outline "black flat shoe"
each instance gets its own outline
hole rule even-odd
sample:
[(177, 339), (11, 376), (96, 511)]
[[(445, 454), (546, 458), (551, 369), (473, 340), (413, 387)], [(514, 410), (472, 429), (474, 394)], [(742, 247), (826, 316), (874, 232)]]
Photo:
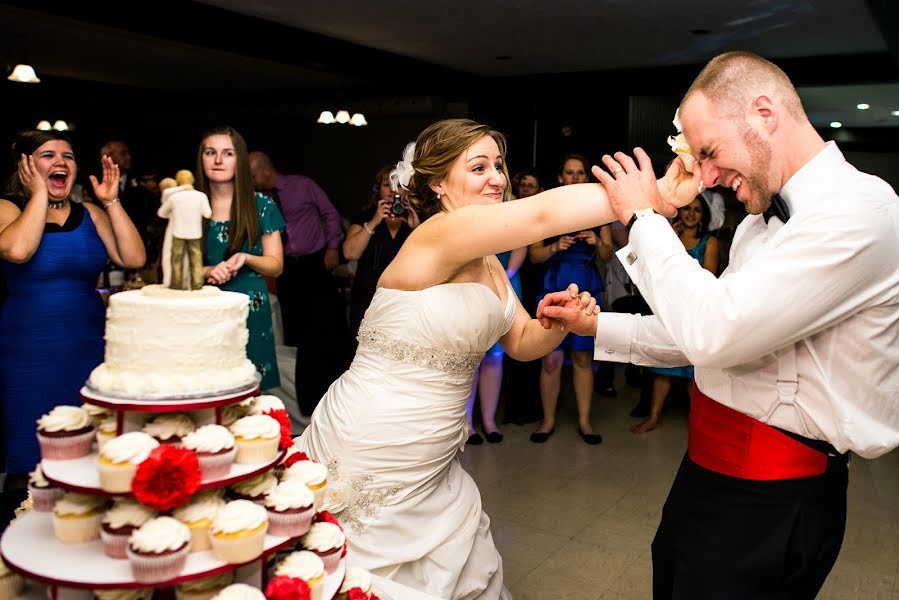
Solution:
[(503, 441), (504, 437), (502, 433), (497, 431), (492, 432), (486, 432), (486, 440), (488, 443), (495, 444), (499, 443)]
[(469, 436), (466, 442), (467, 445), (480, 445), (484, 443), (484, 438), (477, 432), (470, 435)]
[(534, 443), (541, 444), (545, 443), (554, 432), (554, 427), (548, 432), (535, 432), (530, 435), (530, 441)]
[(601, 444), (602, 440), (601, 435), (591, 433), (586, 435), (578, 426), (577, 430), (579, 435), (583, 440), (587, 444), (592, 445), (596, 445)]

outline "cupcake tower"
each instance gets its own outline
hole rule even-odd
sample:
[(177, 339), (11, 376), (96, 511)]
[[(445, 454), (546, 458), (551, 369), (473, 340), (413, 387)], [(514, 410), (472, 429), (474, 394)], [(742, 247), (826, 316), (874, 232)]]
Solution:
[(302, 571), (316, 600), (337, 597), (344, 577), (345, 540), (339, 526), (316, 518), (327, 482), (327, 469), (298, 453), (291, 456), (289, 467), (282, 464), (291, 441), (283, 404), (273, 396), (251, 396), (257, 389), (220, 397), (147, 402), (99, 397), (83, 390), (85, 406), (58, 406), (40, 420), (37, 432), (43, 458), (29, 478), (30, 509), (13, 522), (0, 540), (0, 551), (9, 573), (50, 585), (53, 598), (89, 599), (93, 596), (128, 600), (149, 598), (156, 587), (174, 587), (177, 600), (205, 600), (243, 594), (247, 585), (259, 591), (266, 573), (275, 578), (273, 555), (280, 550), (296, 550), (314, 565), (321, 563), (321, 574), (313, 567)]

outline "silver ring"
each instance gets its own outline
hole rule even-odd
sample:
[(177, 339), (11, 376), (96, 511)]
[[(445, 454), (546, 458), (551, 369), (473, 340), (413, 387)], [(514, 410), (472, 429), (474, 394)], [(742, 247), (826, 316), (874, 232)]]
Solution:
[(612, 171), (613, 176), (617, 175), (618, 173), (623, 171), (625, 169), (621, 168), (619, 168), (617, 169)]

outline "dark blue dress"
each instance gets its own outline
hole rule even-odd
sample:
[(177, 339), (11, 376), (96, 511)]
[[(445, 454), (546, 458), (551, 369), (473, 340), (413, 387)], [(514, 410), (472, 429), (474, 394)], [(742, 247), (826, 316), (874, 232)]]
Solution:
[(97, 280), (106, 263), (107, 253), (90, 216), (82, 205), (72, 203), (70, 216), (64, 225), (47, 224), (38, 249), (29, 261), (23, 264), (15, 264), (0, 260), (9, 294), (0, 311), (0, 401), (2, 405), (2, 439), (6, 460), (5, 470), (9, 473), (25, 473), (33, 470), (40, 457), (36, 435), (36, 421), (53, 407), (62, 404), (77, 405), (81, 403), (79, 392), (92, 370), (103, 360), (104, 305), (96, 290)]

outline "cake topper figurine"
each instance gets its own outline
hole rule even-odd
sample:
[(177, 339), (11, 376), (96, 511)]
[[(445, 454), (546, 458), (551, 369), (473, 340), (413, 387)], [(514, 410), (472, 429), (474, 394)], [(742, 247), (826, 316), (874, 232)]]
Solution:
[[(194, 176), (189, 170), (181, 170), (176, 173), (175, 179), (176, 187), (170, 187), (170, 183), (164, 180), (160, 184), (161, 189), (166, 182), (158, 215), (169, 220), (164, 245), (162, 264), (163, 270), (163, 280), (171, 289), (187, 289), (196, 290), (203, 287), (202, 241), (203, 229), (203, 218), (211, 218), (212, 212), (207, 195), (193, 188)], [(185, 253), (188, 259), (190, 278), (189, 284), (183, 285)], [(166, 246), (170, 239), (170, 260), (165, 260)]]

